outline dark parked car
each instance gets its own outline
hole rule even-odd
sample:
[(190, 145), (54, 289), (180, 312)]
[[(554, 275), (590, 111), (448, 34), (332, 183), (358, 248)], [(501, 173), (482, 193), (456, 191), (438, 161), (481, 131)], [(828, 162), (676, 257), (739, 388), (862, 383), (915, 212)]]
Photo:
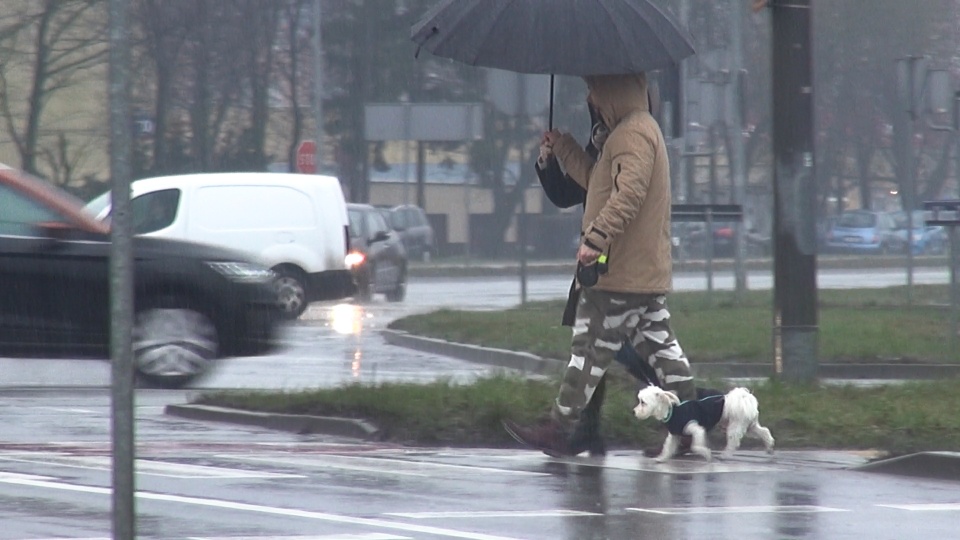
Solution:
[(389, 209), (388, 223), (400, 236), (408, 255), (411, 259), (428, 260), (431, 256), (436, 254), (436, 248), (434, 231), (423, 209), (414, 205), (399, 205)]
[[(84, 212), (82, 203), (53, 186), (8, 168), (0, 172), (0, 354), (7, 356), (54, 355), (72, 357), (108, 357), (110, 321), (109, 286), (110, 227)], [(136, 237), (132, 239), (134, 281), (133, 362), (139, 381), (146, 386), (183, 387), (209, 370), (216, 358), (227, 356), (262, 354), (272, 350), (281, 316), (272, 271), (238, 253), (199, 244), (155, 238)]]
[(407, 258), (406, 251), (398, 233), (389, 226), (380, 211), (372, 205), (351, 203), (347, 205), (351, 250), (347, 257), (347, 265), (353, 273), (358, 289), (357, 295), (360, 299), (368, 300), (376, 293), (384, 293), (388, 301), (395, 302), (403, 301), (406, 293), (407, 277)]

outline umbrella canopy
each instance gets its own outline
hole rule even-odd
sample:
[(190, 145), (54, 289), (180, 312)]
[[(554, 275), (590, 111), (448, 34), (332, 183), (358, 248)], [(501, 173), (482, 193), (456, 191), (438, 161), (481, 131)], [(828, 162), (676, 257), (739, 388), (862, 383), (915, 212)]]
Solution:
[(443, 0), (429, 11), (411, 30), (411, 38), (418, 45), (436, 55), (471, 65), (503, 69), (521, 73), (581, 76), (590, 75), (634, 73), (668, 67), (695, 53), (689, 35), (672, 16), (655, 5), (653, 0)]

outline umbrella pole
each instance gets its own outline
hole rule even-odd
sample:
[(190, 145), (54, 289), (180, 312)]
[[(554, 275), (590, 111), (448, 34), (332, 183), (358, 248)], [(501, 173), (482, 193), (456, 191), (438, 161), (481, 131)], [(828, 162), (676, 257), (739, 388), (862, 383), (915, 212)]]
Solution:
[(548, 130), (552, 131), (553, 127), (553, 120), (554, 98), (554, 88), (555, 78), (554, 74), (550, 74), (550, 90), (549, 103), (548, 126)]

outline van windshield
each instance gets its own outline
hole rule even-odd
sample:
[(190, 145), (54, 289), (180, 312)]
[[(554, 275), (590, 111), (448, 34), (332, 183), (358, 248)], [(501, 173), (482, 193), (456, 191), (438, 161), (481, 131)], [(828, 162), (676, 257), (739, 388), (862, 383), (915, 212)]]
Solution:
[(111, 204), (111, 192), (107, 191), (88, 202), (84, 207), (84, 210), (90, 214), (96, 219), (101, 220), (105, 220), (109, 215), (109, 208)]

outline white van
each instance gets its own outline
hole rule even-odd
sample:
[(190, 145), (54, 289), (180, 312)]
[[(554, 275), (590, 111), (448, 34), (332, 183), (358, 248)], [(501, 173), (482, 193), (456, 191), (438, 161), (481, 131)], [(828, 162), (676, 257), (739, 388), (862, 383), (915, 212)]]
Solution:
[[(354, 294), (356, 285), (344, 261), (350, 246), (346, 205), (340, 183), (335, 177), (281, 173), (243, 173), (191, 174), (141, 179), (131, 183), (131, 205), (134, 233), (139, 235), (181, 239), (227, 247), (247, 252), (258, 258), (277, 273), (280, 299), (287, 317), (296, 318), (305, 310), (309, 302), (342, 298)], [(107, 192), (89, 203), (86, 207), (100, 219), (109, 219), (111, 195)]]

